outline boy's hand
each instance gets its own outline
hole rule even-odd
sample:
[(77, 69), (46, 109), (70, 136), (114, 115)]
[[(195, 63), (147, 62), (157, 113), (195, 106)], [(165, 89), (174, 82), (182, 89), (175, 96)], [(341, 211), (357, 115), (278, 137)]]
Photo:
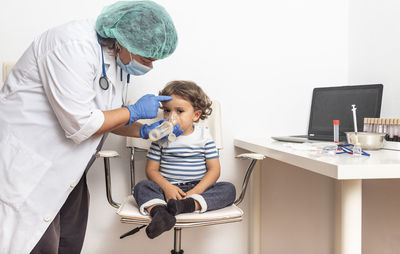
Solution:
[(186, 191), (186, 196), (183, 198), (185, 198), (191, 195), (196, 194), (202, 194), (198, 192), (193, 189), (192, 189), (190, 190), (187, 192)]
[(179, 200), (183, 199), (186, 195), (186, 194), (183, 190), (176, 186), (171, 184), (166, 188), (162, 191), (164, 191), (165, 198), (167, 202), (170, 199), (174, 199)]

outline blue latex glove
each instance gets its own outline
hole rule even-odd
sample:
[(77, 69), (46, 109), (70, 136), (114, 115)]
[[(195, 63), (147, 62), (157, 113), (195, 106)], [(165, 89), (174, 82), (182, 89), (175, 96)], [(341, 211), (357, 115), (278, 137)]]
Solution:
[(178, 128), (180, 127), (179, 124), (176, 124), (174, 127), (173, 132), (176, 136), (177, 137), (181, 135), (182, 133), (183, 135), (184, 130)]
[(140, 130), (140, 135), (143, 139), (147, 139), (149, 138), (149, 134), (151, 131), (152, 130), (166, 121), (166, 119), (162, 119), (162, 120), (156, 122), (150, 125), (144, 124), (142, 126)]
[(156, 96), (152, 94), (147, 94), (140, 98), (136, 103), (131, 105), (125, 106), (130, 112), (130, 119), (127, 125), (129, 125), (136, 121), (140, 119), (147, 119), (156, 118), (160, 104), (161, 101), (167, 101), (172, 100), (172, 97), (168, 96)]
[[(151, 131), (152, 130), (166, 121), (166, 119), (162, 119), (162, 120), (156, 122), (150, 125), (145, 124), (141, 127), (140, 131), (140, 135), (143, 139), (147, 139), (149, 138), (149, 134)], [(179, 129), (179, 124), (178, 124), (174, 126), (173, 132), (176, 136), (177, 137), (181, 135), (184, 131)]]

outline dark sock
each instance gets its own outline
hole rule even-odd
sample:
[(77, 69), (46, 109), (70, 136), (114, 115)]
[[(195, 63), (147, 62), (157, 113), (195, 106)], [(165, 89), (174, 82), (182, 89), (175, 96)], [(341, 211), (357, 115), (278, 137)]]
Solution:
[(152, 239), (158, 236), (164, 232), (169, 230), (175, 225), (176, 221), (175, 217), (169, 213), (165, 205), (158, 205), (154, 207), (153, 207), (150, 212), (152, 219), (151, 223), (147, 226), (146, 231), (147, 236)]
[(167, 204), (168, 211), (173, 215), (177, 215), (181, 213), (187, 213), (194, 212), (195, 210), (195, 200), (192, 198), (189, 198), (180, 200), (170, 199)]

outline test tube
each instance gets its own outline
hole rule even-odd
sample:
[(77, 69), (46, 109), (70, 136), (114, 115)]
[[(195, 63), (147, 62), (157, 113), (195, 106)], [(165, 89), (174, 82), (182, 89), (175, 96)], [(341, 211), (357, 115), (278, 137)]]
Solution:
[(334, 142), (336, 143), (339, 143), (339, 127), (340, 121), (338, 120), (333, 120), (333, 126), (334, 136), (333, 134), (334, 138)]
[(382, 133), (385, 134), (384, 140), (385, 139), (387, 140), (389, 136), (388, 134), (389, 128), (389, 119), (387, 118), (383, 118), (382, 121), (382, 131), (383, 129)]
[(389, 119), (385, 118), (383, 120), (382, 118), (383, 129), (383, 133), (387, 134), (388, 132)]
[(373, 133), (376, 133), (377, 131), (377, 118), (373, 118), (372, 121), (372, 127), (371, 128)]
[(368, 118), (368, 132), (373, 132), (373, 118)]
[(394, 134), (393, 141), (394, 141), (398, 142), (399, 140), (399, 119), (394, 119)]
[(389, 121), (388, 129), (388, 133), (385, 138), (386, 138), (387, 141), (392, 141), (393, 139), (393, 135), (394, 137), (393, 133), (394, 129), (393, 127), (394, 122), (393, 120), (395, 119), (390, 118)]
[(369, 126), (368, 122), (368, 118), (364, 118), (363, 127), (363, 132), (368, 132), (368, 126), (369, 128), (368, 124)]
[(383, 119), (382, 118), (378, 118), (378, 125), (377, 132), (379, 133), (383, 133), (383, 126), (382, 121)]

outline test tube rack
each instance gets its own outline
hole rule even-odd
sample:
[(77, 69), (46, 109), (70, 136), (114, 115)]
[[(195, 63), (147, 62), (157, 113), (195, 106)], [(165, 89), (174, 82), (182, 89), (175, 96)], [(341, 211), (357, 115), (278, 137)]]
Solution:
[(396, 150), (400, 150), (400, 118), (364, 118), (363, 132), (386, 133), (384, 144), (384, 149)]

